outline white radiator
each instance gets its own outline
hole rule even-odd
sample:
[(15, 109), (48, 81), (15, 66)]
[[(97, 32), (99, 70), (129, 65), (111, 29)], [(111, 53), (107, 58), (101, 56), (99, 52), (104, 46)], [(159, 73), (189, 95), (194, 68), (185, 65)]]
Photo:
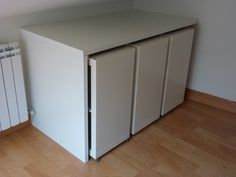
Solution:
[(2, 131), (19, 124), (28, 120), (27, 106), (26, 99), (25, 89), (23, 75), (21, 58), (19, 44), (14, 42), (15, 43), (11, 43), (5, 44), (0, 45), (0, 131)]

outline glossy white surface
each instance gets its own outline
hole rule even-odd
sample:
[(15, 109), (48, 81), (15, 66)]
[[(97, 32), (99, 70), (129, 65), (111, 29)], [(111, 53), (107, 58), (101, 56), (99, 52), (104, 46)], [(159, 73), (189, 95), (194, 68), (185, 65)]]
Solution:
[(84, 162), (88, 161), (88, 149), (87, 145), (88, 137), (87, 98), (87, 60), (81, 51), (51, 40), (47, 39), (41, 37), (25, 31), (22, 31), (22, 42), (24, 43), (25, 55), (27, 66), (27, 78), (29, 82), (30, 100), (33, 110), (37, 113), (32, 118), (32, 124), (48, 136), (75, 156)]
[(196, 19), (175, 16), (152, 12), (136, 10), (130, 10), (121, 12), (102, 15), (84, 18), (79, 19), (79, 20), (48, 24), (32, 27), (25, 28), (25, 30), (56, 41), (81, 50), (87, 55), (92, 54), (129, 43), (133, 42), (150, 37), (158, 35), (181, 28), (192, 25), (197, 23)]
[(132, 95), (134, 68), (135, 48), (126, 47), (121, 49), (114, 50), (107, 52), (94, 56), (90, 59), (91, 71), (91, 86), (92, 90), (91, 95), (92, 100), (91, 113), (91, 148), (90, 155), (96, 159), (116, 146), (125, 140), (129, 138), (130, 134), (131, 113)]
[(185, 91), (189, 65), (191, 54), (192, 48), (192, 44), (194, 33), (194, 29), (186, 29), (188, 30), (183, 30), (178, 32), (171, 35), (170, 39), (170, 43), (168, 56), (166, 72), (164, 90), (163, 97), (162, 110), (161, 114), (163, 115), (165, 114), (183, 102), (184, 98)]
[(162, 98), (164, 79), (165, 69), (167, 56), (167, 52), (169, 39), (168, 37), (160, 37), (133, 44), (137, 48), (136, 58), (136, 69), (135, 86), (134, 93), (132, 123), (132, 128), (131, 132), (133, 135), (160, 117), (161, 102)]

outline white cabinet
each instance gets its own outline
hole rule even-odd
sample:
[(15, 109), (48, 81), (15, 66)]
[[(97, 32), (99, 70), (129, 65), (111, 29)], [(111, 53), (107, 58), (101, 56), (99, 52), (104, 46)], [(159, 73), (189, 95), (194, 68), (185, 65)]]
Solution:
[(189, 65), (190, 61), (192, 46), (193, 39), (194, 33), (194, 29), (187, 29), (171, 34), (170, 39), (169, 51), (168, 56), (167, 63), (165, 80), (163, 98), (161, 114), (163, 115), (165, 114), (183, 102), (184, 98), (186, 84)]
[(134, 87), (135, 85), (133, 102), (132, 127), (131, 132), (133, 135), (160, 117), (160, 113), (162, 96), (165, 70), (167, 54), (168, 45), (169, 37), (158, 37), (152, 39), (146, 40), (142, 42), (136, 43), (132, 46), (135, 46), (137, 52), (136, 55), (136, 63), (135, 82)]
[(96, 159), (130, 137), (130, 133), (131, 111), (132, 97), (133, 81), (134, 67), (135, 49), (130, 47), (121, 48), (113, 50), (96, 55), (92, 56), (89, 61), (91, 69), (91, 139), (91, 146), (90, 155)]
[[(129, 10), (114, 13), (88, 17), (70, 21), (54, 23), (30, 27), (21, 30), (22, 42), (25, 48), (28, 79), (28, 83), (31, 107), (35, 110), (36, 114), (32, 118), (33, 125), (84, 162), (88, 161), (89, 152), (93, 158), (97, 158), (114, 147), (121, 142), (129, 137), (131, 124), (132, 97), (135, 96), (132, 130), (133, 134), (158, 118), (160, 114), (160, 105), (162, 93), (165, 66), (165, 62), (169, 35), (174, 31), (197, 24), (196, 19), (175, 16), (140, 10)], [(178, 50), (184, 48), (183, 44), (191, 48), (191, 44), (186, 42), (184, 36), (171, 55), (174, 59), (174, 51), (178, 55)], [(91, 81), (91, 130), (88, 115), (89, 102), (88, 95), (89, 91), (88, 87)], [(135, 44), (140, 55), (135, 64), (134, 60), (135, 47), (121, 48), (130, 44)], [(132, 89), (134, 82), (134, 65), (137, 64), (135, 88), (134, 96)], [(173, 42), (177, 39), (177, 35), (171, 38), (171, 48), (175, 47)], [(182, 61), (175, 66), (182, 71)], [(88, 71), (88, 61), (91, 65), (91, 73)], [(91, 138), (91, 152), (89, 148), (89, 138)], [(183, 60), (180, 55), (177, 59)], [(91, 74), (91, 80), (87, 78)], [(173, 94), (172, 90), (166, 89)], [(166, 86), (170, 87), (167, 81)], [(165, 98), (165, 103), (169, 99)], [(137, 42), (147, 40), (146, 42)]]

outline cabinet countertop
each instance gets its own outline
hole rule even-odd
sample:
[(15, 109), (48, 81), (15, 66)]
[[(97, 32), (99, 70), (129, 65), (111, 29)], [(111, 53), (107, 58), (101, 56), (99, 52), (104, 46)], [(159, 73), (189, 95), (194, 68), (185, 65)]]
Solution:
[(196, 24), (197, 20), (193, 18), (189, 18), (170, 15), (154, 12), (145, 11), (141, 10), (130, 10), (126, 11), (100, 15), (82, 18), (75, 20), (61, 22), (57, 22), (38, 26), (28, 27), (21, 30), (27, 31), (47, 38), (64, 44), (80, 50), (86, 55), (92, 54), (116, 47), (137, 41), (147, 38), (159, 35)]

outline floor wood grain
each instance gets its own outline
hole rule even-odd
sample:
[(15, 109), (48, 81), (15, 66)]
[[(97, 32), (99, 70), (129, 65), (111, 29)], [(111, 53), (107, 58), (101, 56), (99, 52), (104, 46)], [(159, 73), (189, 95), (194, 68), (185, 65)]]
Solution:
[(136, 135), (132, 137), (130, 141), (119, 146), (106, 155), (98, 162), (91, 160), (86, 164), (82, 163), (36, 129), (32, 127), (28, 127), (0, 139), (0, 177), (236, 177), (236, 114), (217, 109), (194, 101), (186, 101), (185, 103)]

